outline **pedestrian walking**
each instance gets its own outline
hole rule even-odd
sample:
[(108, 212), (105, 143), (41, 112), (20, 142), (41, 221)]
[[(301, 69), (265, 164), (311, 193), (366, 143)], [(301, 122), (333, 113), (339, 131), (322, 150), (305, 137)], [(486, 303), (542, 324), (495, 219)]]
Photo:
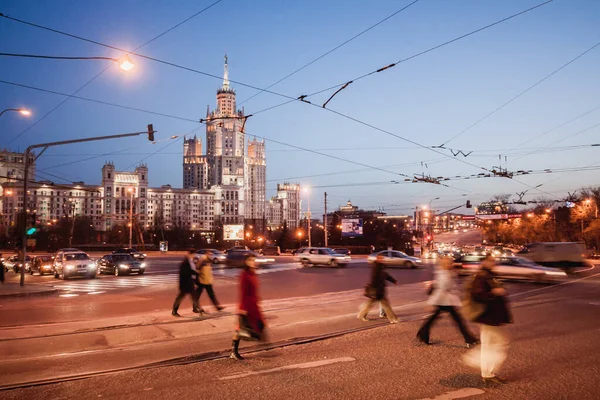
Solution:
[(394, 324), (398, 323), (398, 319), (393, 310), (386, 295), (386, 281), (389, 281), (395, 284), (397, 284), (396, 280), (385, 271), (385, 266), (382, 262), (382, 256), (378, 256), (371, 270), (371, 278), (370, 282), (365, 289), (365, 296), (369, 299), (362, 305), (357, 317), (363, 321), (368, 321), (367, 315), (374, 302), (379, 301), (382, 308), (390, 323)]
[(179, 317), (178, 310), (184, 297), (189, 294), (192, 298), (193, 310), (194, 313), (202, 313), (198, 306), (198, 300), (195, 294), (194, 285), (194, 280), (196, 279), (197, 275), (192, 257), (194, 253), (192, 251), (181, 263), (179, 269), (179, 292), (174, 302), (171, 315)]
[(254, 340), (265, 340), (265, 322), (259, 305), (258, 286), (258, 278), (255, 270), (257, 266), (254, 256), (250, 255), (244, 261), (245, 267), (240, 276), (240, 300), (238, 314), (238, 325), (233, 336), (231, 359), (241, 360), (245, 359), (239, 353), (239, 345), (241, 339)]
[(2, 254), (0, 254), (0, 283), (4, 283), (5, 279), (5, 268), (2, 256)]
[(213, 275), (211, 261), (211, 253), (207, 253), (200, 259), (197, 265), (198, 279), (198, 286), (196, 296), (198, 303), (199, 308), (200, 306), (200, 297), (205, 289), (212, 302), (218, 311), (224, 310), (222, 309), (226, 308), (220, 305), (217, 299), (212, 285), (213, 281)]
[(438, 258), (438, 264), (434, 273), (434, 280), (431, 294), (428, 301), (428, 304), (435, 307), (435, 311), (422, 325), (417, 334), (417, 339), (428, 345), (430, 344), (430, 332), (431, 328), (441, 313), (448, 312), (458, 327), (468, 348), (478, 342), (477, 338), (473, 335), (465, 325), (464, 321), (457, 309), (460, 305), (460, 298), (457, 291), (456, 278), (453, 268), (453, 259), (449, 257)]
[(473, 316), (473, 320), (480, 325), (480, 338), (481, 344), (480, 349), (476, 349), (465, 356), (465, 363), (480, 369), (484, 383), (500, 384), (506, 382), (496, 374), (506, 359), (509, 342), (509, 337), (506, 326), (513, 322), (506, 291), (495, 277), (494, 270), (495, 262), (493, 257), (488, 255), (477, 272), (470, 286), (467, 295), (471, 302), (483, 307), (473, 307), (480, 309)]

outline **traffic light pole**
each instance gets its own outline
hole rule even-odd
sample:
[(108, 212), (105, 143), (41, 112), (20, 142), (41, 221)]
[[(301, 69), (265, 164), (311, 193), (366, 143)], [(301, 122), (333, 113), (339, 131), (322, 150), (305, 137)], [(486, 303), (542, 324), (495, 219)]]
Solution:
[(150, 141), (154, 141), (154, 130), (152, 124), (149, 124), (147, 131), (105, 136), (94, 137), (62, 141), (30, 145), (26, 150), (24, 162), (23, 207), (24, 218), (22, 218), (22, 225), (21, 239), (22, 265), (20, 271), (20, 286), (24, 286), (25, 276), (25, 262), (27, 254), (27, 221), (28, 195), (29, 171), (31, 153), (33, 149), (40, 148), (44, 149), (32, 161), (37, 160), (46, 150), (47, 148), (71, 144), (114, 139), (138, 136), (146, 134)]

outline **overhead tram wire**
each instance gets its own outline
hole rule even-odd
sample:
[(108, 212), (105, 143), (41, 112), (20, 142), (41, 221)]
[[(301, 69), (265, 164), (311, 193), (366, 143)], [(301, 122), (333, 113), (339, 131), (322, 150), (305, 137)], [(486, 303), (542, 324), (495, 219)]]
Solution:
[[(373, 29), (407, 9), (416, 3), (421, 0), (415, 0), (391, 14), (357, 34), (331, 49), (297, 69), (278, 80), (265, 88), (269, 89), (273, 87), (318, 61), (349, 43), (366, 33)], [(238, 105), (241, 105), (262, 94), (265, 90), (262, 90), (257, 93), (239, 103)]]
[[(61, 102), (45, 114), (30, 125), (8, 143), (9, 145), (19, 138), (38, 124), (67, 102), (71, 98), (76, 95), (88, 86), (113, 66), (107, 66), (89, 80)], [(217, 0), (217, 1), (206, 7), (195, 14), (147, 41), (138, 47), (133, 51), (136, 51), (142, 48), (168, 33), (192, 19), (217, 4), (224, 0)], [(0, 17), (1, 17), (28, 25), (59, 33), (58, 31), (43, 27), (39, 25), (19, 20), (0, 13)], [(120, 50), (126, 53), (126, 50)]]
[(592, 46), (576, 56), (555, 70), (524, 90), (487, 114), (450, 138), (442, 143), (439, 147), (443, 147), (450, 142), (473, 128), (510, 104), (544, 82), (576, 61), (600, 45), (599, 41)]
[(443, 47), (483, 31), (512, 19), (546, 5), (552, 2), (554, 0), (549, 0), (499, 20), (457, 37), (405, 58), (399, 60), (393, 63), (357, 77), (318, 91), (307, 95), (304, 97), (311, 97), (318, 94), (342, 87), (349, 82), (355, 82), (377, 73), (381, 72), (394, 67), (400, 64), (426, 54)]

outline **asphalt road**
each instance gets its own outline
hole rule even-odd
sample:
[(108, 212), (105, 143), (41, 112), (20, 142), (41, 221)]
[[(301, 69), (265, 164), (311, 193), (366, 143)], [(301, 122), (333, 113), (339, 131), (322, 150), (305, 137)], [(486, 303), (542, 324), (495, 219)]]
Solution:
[(510, 328), (512, 343), (502, 374), (508, 381), (507, 385), (489, 386), (483, 384), (477, 372), (464, 365), (461, 358), (467, 351), (462, 345), (460, 335), (447, 318), (434, 327), (431, 346), (418, 345), (413, 338), (421, 321), (405, 320), (397, 325), (386, 325), (368, 330), (304, 344), (279, 347), (266, 351), (245, 351), (246, 360), (242, 362), (225, 359), (171, 366), (128, 371), (81, 380), (2, 392), (3, 399), (77, 399), (81, 398), (152, 399), (206, 398), (215, 399), (366, 399), (452, 399), (461, 398), (486, 399), (597, 399), (600, 388), (598, 357), (600, 342), (600, 275), (595, 271), (590, 271), (564, 285), (546, 286), (508, 284), (515, 321)]

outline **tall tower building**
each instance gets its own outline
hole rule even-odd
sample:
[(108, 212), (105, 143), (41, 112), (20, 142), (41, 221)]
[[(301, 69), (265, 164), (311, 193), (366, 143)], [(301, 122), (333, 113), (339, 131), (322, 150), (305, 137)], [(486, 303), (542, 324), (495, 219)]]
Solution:
[(206, 157), (208, 165), (208, 186), (215, 191), (215, 215), (220, 216), (220, 222), (226, 224), (240, 224), (244, 222), (245, 212), (244, 202), (245, 198), (245, 135), (243, 131), (244, 116), (243, 111), (236, 110), (236, 101), (235, 90), (229, 86), (228, 71), (228, 60), (226, 55), (225, 57), (223, 85), (217, 90), (217, 107), (214, 111), (207, 110), (206, 123)]
[(207, 158), (202, 153), (202, 146), (201, 142), (195, 135), (193, 139), (184, 138), (183, 165), (183, 187), (201, 190), (208, 188), (208, 167)]
[(253, 141), (248, 141), (248, 153), (246, 159), (246, 179), (245, 183), (246, 193), (246, 219), (248, 223), (256, 227), (254, 232), (266, 230), (266, 161), (265, 142), (254, 139)]

